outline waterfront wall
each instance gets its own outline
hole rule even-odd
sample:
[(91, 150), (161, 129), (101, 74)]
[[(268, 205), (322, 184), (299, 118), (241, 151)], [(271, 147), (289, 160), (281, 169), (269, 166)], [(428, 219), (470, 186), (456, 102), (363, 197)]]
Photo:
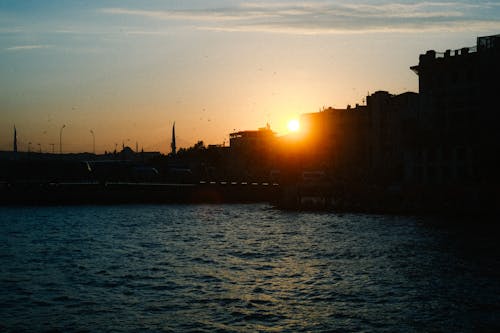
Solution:
[(114, 204), (137, 203), (229, 203), (252, 202), (274, 202), (279, 192), (279, 186), (267, 184), (223, 184), (219, 183), (193, 184), (169, 184), (147, 183), (109, 183), (105, 184), (89, 183), (5, 183), (0, 186), (0, 204), (6, 205), (15, 204), (39, 205), (50, 204)]

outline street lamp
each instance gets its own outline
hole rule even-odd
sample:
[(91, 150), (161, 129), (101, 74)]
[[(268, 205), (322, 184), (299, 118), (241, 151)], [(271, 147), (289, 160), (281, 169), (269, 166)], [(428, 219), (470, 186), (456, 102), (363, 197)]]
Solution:
[(63, 130), (66, 126), (64, 123), (60, 130), (60, 140), (59, 144), (60, 148), (60, 154), (62, 154), (62, 132)]
[(41, 145), (42, 144), (38, 143), (37, 144), (39, 148), (39, 153), (43, 152), (41, 150)]
[(91, 128), (90, 133), (92, 134), (93, 140), (93, 153), (95, 156), (95, 135), (93, 130)]

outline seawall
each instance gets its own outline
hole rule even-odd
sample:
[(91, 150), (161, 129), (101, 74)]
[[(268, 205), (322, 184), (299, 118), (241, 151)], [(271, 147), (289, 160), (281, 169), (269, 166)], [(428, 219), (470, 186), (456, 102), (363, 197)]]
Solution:
[(111, 183), (105, 184), (87, 183), (15, 183), (13, 184), (1, 184), (0, 189), (0, 205), (51, 205), (74, 204), (114, 204), (137, 203), (232, 203), (255, 202), (274, 202), (279, 194), (279, 185), (248, 183), (211, 183), (189, 184), (141, 183)]

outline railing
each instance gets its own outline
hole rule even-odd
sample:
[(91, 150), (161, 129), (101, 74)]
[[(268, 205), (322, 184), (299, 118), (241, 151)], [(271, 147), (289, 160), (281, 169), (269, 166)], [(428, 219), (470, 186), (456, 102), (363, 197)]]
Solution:
[(280, 183), (274, 182), (264, 182), (254, 181), (250, 182), (242, 181), (216, 181), (200, 180), (199, 183), (201, 185), (239, 185), (248, 186), (246, 185), (255, 186), (278, 186), (279, 184)]
[(444, 52), (435, 52), (436, 56), (436, 58), (444, 58), (450, 56), (454, 56), (463, 55), (464, 51), (467, 53), (473, 53), (477, 52), (477, 46), (473, 46), (469, 47), (466, 47), (458, 49), (452, 50), (448, 50)]

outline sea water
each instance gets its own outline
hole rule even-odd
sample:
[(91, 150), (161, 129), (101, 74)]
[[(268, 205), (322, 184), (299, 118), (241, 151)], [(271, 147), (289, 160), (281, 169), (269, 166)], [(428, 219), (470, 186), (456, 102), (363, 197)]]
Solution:
[(457, 332), (500, 331), (500, 248), (496, 228), (479, 228), (481, 221), (472, 224), (419, 217), (302, 212), (284, 212), (263, 204), (243, 205), (155, 205), (28, 207), (0, 207), (0, 331), (179, 332), (189, 331), (208, 332), (294, 332), (301, 331), (324, 332), (421, 332), (436, 331)]

